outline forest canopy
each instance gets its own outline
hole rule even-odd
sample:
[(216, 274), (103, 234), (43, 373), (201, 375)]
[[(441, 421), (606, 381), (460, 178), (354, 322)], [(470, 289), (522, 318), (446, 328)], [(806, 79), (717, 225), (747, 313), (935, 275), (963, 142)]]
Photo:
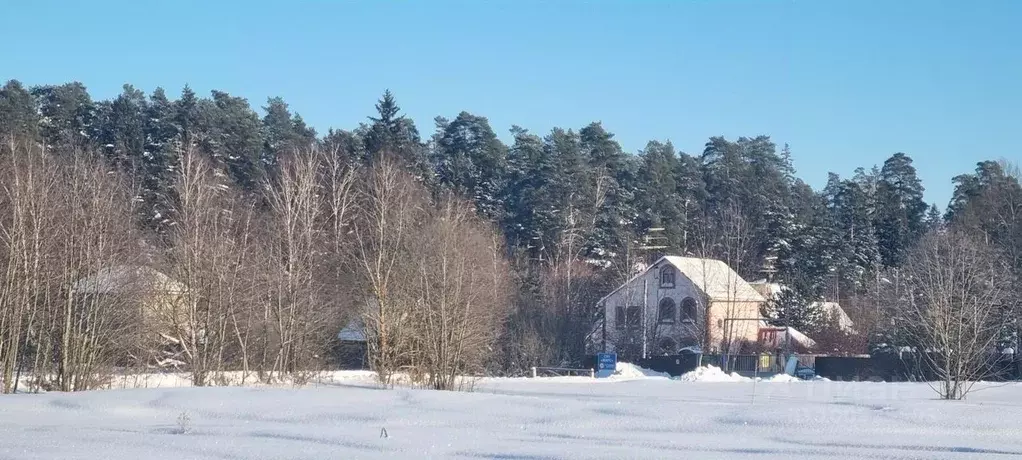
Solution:
[[(396, 165), (415, 183), (400, 185), (400, 191), (431, 210), (420, 215), (439, 241), (449, 241), (459, 231), (476, 251), (470, 259), (475, 270), (496, 259), (507, 268), (493, 269), (486, 298), (509, 305), (482, 327), (498, 349), (494, 356), (475, 358), (479, 365), (518, 370), (535, 363), (578, 363), (584, 357), (584, 340), (597, 313), (593, 303), (643, 265), (666, 253), (724, 260), (749, 281), (768, 277), (791, 288), (786, 301), (771, 307), (775, 317), (805, 310), (802, 306), (821, 299), (839, 300), (875, 347), (897, 342), (896, 334), (882, 326), (891, 314), (879, 312), (887, 275), (906, 265), (915, 245), (930, 232), (952, 227), (988, 244), (1015, 280), (1022, 271), (1022, 193), (1017, 165), (991, 159), (954, 178), (955, 192), (945, 212), (924, 200), (924, 186), (908, 153), (893, 152), (882, 165), (864, 165), (848, 178), (831, 173), (823, 190), (815, 190), (796, 174), (789, 147), (759, 133), (737, 138), (710, 137), (700, 152), (679, 152), (670, 141), (651, 140), (639, 152), (625, 152), (608, 128), (599, 123), (534, 133), (520, 126), (511, 127), (511, 144), (502, 142), (484, 115), (464, 112), (436, 117), (432, 133), (425, 133), (403, 114), (393, 93), (386, 91), (361, 125), (318, 132), (280, 97), (270, 97), (259, 107), (221, 90), (202, 97), (186, 86), (174, 100), (160, 87), (148, 94), (128, 84), (116, 98), (95, 101), (81, 82), (28, 87), (13, 79), (0, 88), (0, 156), (16, 157), (37, 150), (70, 165), (72, 175), (105, 167), (119, 175), (118, 184), (88, 184), (87, 191), (116, 186), (131, 193), (131, 204), (115, 211), (135, 222), (97, 222), (140, 242), (144, 259), (177, 263), (231, 255), (195, 240), (200, 233), (182, 234), (182, 227), (210, 230), (202, 237), (243, 248), (255, 243), (233, 237), (242, 234), (269, 240), (261, 267), (296, 276), (294, 284), (267, 291), (280, 298), (311, 292), (324, 299), (372, 281), (358, 275), (359, 241), (341, 241), (349, 223), (336, 221), (343, 202), (333, 201), (333, 209), (292, 208), (296, 200), (323, 195), (353, 202), (350, 226), (370, 217), (362, 200), (388, 200), (370, 172), (381, 164)], [(278, 337), (327, 342), (325, 329), (309, 325), (276, 331)], [(300, 268), (272, 265), (298, 250), (313, 254), (329, 240), (336, 252), (303, 260)], [(332, 238), (284, 241), (266, 231), (283, 232), (303, 226), (319, 234), (332, 228)], [(215, 182), (231, 195), (198, 196), (182, 178)], [(276, 366), (285, 371), (304, 362), (301, 350), (281, 349)], [(802, 329), (825, 330), (820, 314), (798, 313)], [(282, 315), (319, 305), (293, 299), (276, 305)], [(208, 206), (235, 210), (231, 219), (205, 213)], [(104, 166), (68, 160), (83, 154), (95, 155)], [(453, 253), (433, 251), (420, 257), (443, 261)], [(345, 317), (346, 304), (325, 309), (333, 317)], [(419, 277), (417, 283), (447, 285), (451, 280)], [(7, 161), (9, 174), (21, 171), (17, 161)], [(415, 254), (415, 246), (403, 241), (399, 250)], [(324, 312), (300, 311), (317, 322)], [(460, 202), (471, 208), (476, 216), (463, 215)], [(126, 248), (109, 249), (123, 260)], [(74, 206), (54, 197), (54, 206)], [(324, 266), (336, 272), (322, 279)], [(213, 358), (193, 349), (196, 358)], [(1014, 331), (1004, 340), (1019, 340)]]

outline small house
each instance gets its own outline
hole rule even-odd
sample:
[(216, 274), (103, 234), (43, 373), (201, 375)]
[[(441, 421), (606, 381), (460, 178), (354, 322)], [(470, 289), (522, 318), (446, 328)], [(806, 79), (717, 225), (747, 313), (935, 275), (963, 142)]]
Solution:
[(615, 351), (621, 356), (640, 357), (678, 353), (682, 349), (699, 349), (711, 353), (724, 351), (735, 352), (735, 345), (757, 342), (759, 329), (763, 323), (761, 308), (766, 299), (724, 262), (719, 260), (687, 257), (664, 256), (599, 301), (597, 307), (601, 314), (596, 328), (590, 336), (590, 346), (596, 350)]

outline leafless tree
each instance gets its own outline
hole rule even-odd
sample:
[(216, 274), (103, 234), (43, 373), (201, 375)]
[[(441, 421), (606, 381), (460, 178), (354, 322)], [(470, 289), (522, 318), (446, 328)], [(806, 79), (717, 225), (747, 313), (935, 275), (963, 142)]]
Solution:
[(539, 259), (524, 261), (519, 265), (538, 289), (534, 292), (527, 292), (517, 298), (507, 331), (516, 337), (505, 340), (523, 344), (515, 353), (519, 356), (510, 360), (522, 365), (530, 361), (535, 364), (579, 365), (586, 352), (586, 341), (592, 336), (594, 324), (598, 321), (598, 310), (594, 307), (604, 286), (600, 284), (603, 279), (583, 256), (587, 248), (584, 244), (597, 227), (600, 208), (606, 203), (614, 180), (606, 169), (598, 169), (589, 173), (571, 177), (578, 182), (577, 190), (564, 197), (556, 214), (559, 221), (555, 235), (547, 240), (537, 239)]
[(3, 284), (0, 288), (0, 364), (2, 368), (3, 392), (8, 393), (14, 390), (18, 372), (26, 355), (26, 342), (43, 307), (34, 294), (43, 290), (46, 283), (46, 254), (50, 251), (48, 233), (54, 225), (50, 202), (54, 197), (47, 192), (57, 186), (58, 178), (50, 164), (43, 161), (47, 158), (25, 144), (19, 144), (14, 140), (9, 140), (9, 153), (3, 157), (3, 177), (0, 182), (3, 192), (0, 203), (0, 248), (3, 252)]
[(86, 152), (72, 152), (66, 155), (52, 155), (35, 146), (23, 145), (3, 160), (3, 192), (0, 196), (0, 206), (6, 210), (4, 220), (0, 221), (0, 250), (3, 254), (4, 282), (0, 290), (0, 333), (3, 337), (0, 353), (3, 363), (4, 391), (12, 391), (15, 380), (12, 370), (28, 367), (28, 346), (32, 347), (31, 368), (38, 382), (65, 391), (77, 391), (96, 387), (102, 380), (101, 373), (117, 363), (120, 358), (137, 352), (135, 338), (143, 322), (136, 293), (112, 272), (137, 260), (140, 240), (133, 226), (132, 195), (121, 177), (96, 157)]
[[(715, 279), (711, 276), (704, 276), (702, 290), (708, 292), (712, 284), (723, 285), (726, 292), (725, 298), (713, 302), (708, 299), (700, 299), (700, 311), (704, 313), (698, 326), (702, 335), (700, 346), (704, 350), (717, 348), (724, 355), (733, 356), (739, 354), (743, 344), (740, 339), (742, 331), (749, 327), (758, 328), (758, 324), (751, 324), (743, 304), (737, 300), (737, 289), (743, 281), (738, 274), (750, 266), (753, 252), (753, 242), (751, 230), (746, 221), (740, 205), (733, 203), (718, 209), (712, 214), (703, 219), (705, 227), (696, 243), (696, 256), (705, 259), (721, 260), (733, 270), (727, 279)], [(711, 333), (716, 326), (722, 329), (722, 334), (716, 341)], [(712, 324), (715, 318), (723, 322), (719, 325)], [(710, 315), (711, 309), (715, 303), (718, 308)], [(703, 273), (709, 273), (706, 266)]]
[(209, 162), (189, 148), (181, 156), (181, 167), (175, 185), (178, 202), (175, 213), (178, 217), (169, 233), (172, 248), (168, 256), (169, 274), (172, 279), (184, 286), (183, 292), (168, 299), (167, 304), (159, 310), (168, 329), (164, 334), (176, 346), (191, 372), (193, 383), (198, 386), (214, 383), (209, 379), (220, 377), (228, 357), (228, 350), (235, 346), (240, 350), (242, 365), (248, 371), (250, 361), (249, 342), (251, 306), (258, 303), (254, 295), (252, 260), (257, 249), (252, 239), (252, 205), (235, 194), (215, 173)]
[(54, 330), (57, 363), (54, 375), (56, 387), (66, 391), (96, 387), (95, 373), (103, 366), (111, 366), (116, 358), (136, 351), (132, 345), (145, 321), (140, 305), (140, 293), (132, 279), (123, 279), (120, 286), (87, 285), (89, 279), (102, 284), (102, 276), (117, 267), (133, 267), (140, 259), (141, 240), (134, 226), (135, 210), (133, 196), (120, 175), (91, 155), (79, 154), (70, 157), (60, 169), (63, 187), (56, 189), (62, 192), (56, 210), (59, 224), (55, 237), (60, 270), (54, 276), (59, 297), (47, 301)]
[(361, 315), (369, 348), (370, 365), (384, 385), (391, 385), (396, 372), (407, 372), (415, 382), (437, 389), (455, 389), (462, 383), (461, 376), (482, 374), (490, 357), (509, 305), (510, 272), (500, 242), (493, 229), (476, 215), (470, 204), (452, 196), (441, 195), (436, 203), (430, 202), (428, 192), (396, 163), (382, 158), (364, 174), (366, 181), (359, 189), (357, 218), (354, 223), (354, 255), (364, 302)]
[(454, 389), (460, 384), (459, 377), (467, 375), (479, 375), (483, 370), (506, 314), (509, 302), (507, 265), (492, 230), (476, 215), (472, 206), (448, 195), (430, 214), (411, 253), (418, 274), (411, 284), (422, 296), (411, 316), (413, 323), (405, 325), (413, 332), (417, 353), (415, 363), (427, 377), (429, 387), (443, 390)]
[[(336, 274), (328, 264), (337, 258), (331, 258), (329, 248), (339, 246), (338, 238), (347, 222), (349, 178), (315, 148), (297, 152), (282, 159), (279, 178), (267, 186), (266, 195), (269, 204), (271, 227), (268, 242), (270, 268), (268, 306), (275, 346), (272, 356), (272, 371), (293, 375), (315, 368), (314, 361), (325, 353), (330, 337), (340, 329), (340, 301), (326, 294)], [(327, 184), (323, 188), (324, 174)]]
[(383, 156), (364, 174), (365, 179), (358, 191), (358, 204), (357, 215), (353, 230), (355, 242), (353, 250), (359, 276), (363, 302), (361, 309), (371, 369), (375, 371), (381, 384), (392, 385), (394, 374), (411, 362), (413, 337), (408, 325), (420, 297), (408, 283), (415, 279), (416, 267), (410, 257), (410, 246), (424, 219), (426, 193), (405, 171), (398, 161)]
[(510, 311), (499, 340), (499, 356), (496, 356), (492, 364), (494, 371), (511, 375), (524, 375), (531, 366), (540, 366), (559, 361), (560, 345), (557, 339), (560, 330), (559, 311), (548, 303), (542, 295), (526, 287), (529, 281), (526, 277), (532, 263), (523, 256), (512, 260), (513, 272), (519, 276), (511, 281), (514, 286), (514, 294)]
[(912, 253), (906, 266), (907, 282), (903, 294), (906, 319), (905, 330), (925, 361), (941, 380), (933, 386), (943, 399), (963, 399), (977, 380), (990, 376), (992, 357), (1000, 333), (1014, 312), (1005, 311), (1011, 282), (1006, 276), (1008, 267), (984, 244), (959, 231), (929, 233)]

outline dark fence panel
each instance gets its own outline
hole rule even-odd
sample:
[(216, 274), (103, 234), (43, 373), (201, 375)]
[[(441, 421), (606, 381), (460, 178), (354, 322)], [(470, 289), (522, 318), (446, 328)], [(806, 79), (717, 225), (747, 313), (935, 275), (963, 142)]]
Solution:
[[(816, 357), (815, 372), (819, 376), (838, 381), (880, 381), (893, 382), (916, 381), (931, 381), (939, 379), (939, 375), (920, 354), (905, 353), (900, 355), (883, 353), (867, 357)], [(982, 380), (993, 381), (1017, 380), (1021, 378), (1019, 363), (1011, 355), (996, 355), (991, 362), (991, 372)]]
[[(813, 367), (816, 375), (837, 381), (883, 381), (888, 382), (929, 381), (938, 380), (938, 374), (927, 364), (922, 355), (887, 353), (864, 357), (799, 356), (800, 364)], [(701, 361), (698, 354), (683, 354), (681, 355), (658, 356), (636, 360), (637, 365), (658, 372), (663, 372), (675, 377), (696, 369)], [(1010, 355), (997, 355), (992, 358), (992, 372), (982, 380), (989, 381), (999, 381), (1022, 380), (1022, 366)], [(749, 374), (757, 371), (760, 355), (740, 355), (728, 357), (727, 371)], [(718, 355), (702, 355), (702, 365), (722, 367), (722, 357)], [(769, 369), (758, 369), (758, 372), (783, 372), (783, 362), (779, 362), (775, 356), (771, 356), (771, 365)], [(596, 355), (589, 355), (583, 361), (583, 368), (596, 368)]]
[[(698, 365), (699, 361), (699, 356), (694, 354), (683, 354), (681, 355), (655, 356), (649, 358), (636, 360), (635, 364), (644, 368), (659, 372), (667, 373), (672, 376), (678, 376), (695, 369)], [(583, 360), (582, 368), (592, 369), (596, 369), (596, 361), (597, 357), (594, 355), (587, 355)], [(704, 355), (704, 366), (707, 362), (708, 356)]]
[(699, 365), (699, 356), (694, 354), (683, 354), (681, 355), (655, 356), (639, 361), (638, 365), (654, 371), (667, 373), (672, 376), (676, 377), (693, 370)]

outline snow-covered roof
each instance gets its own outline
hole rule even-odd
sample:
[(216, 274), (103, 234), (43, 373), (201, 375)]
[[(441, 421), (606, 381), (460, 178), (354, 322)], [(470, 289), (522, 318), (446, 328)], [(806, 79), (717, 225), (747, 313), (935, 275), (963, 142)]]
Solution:
[(684, 275), (691, 280), (693, 284), (712, 300), (764, 302), (766, 299), (758, 292), (725, 262), (718, 260), (688, 257), (666, 256), (661, 260), (665, 260), (675, 267)]
[(785, 335), (790, 336), (792, 342), (806, 347), (811, 349), (816, 347), (816, 342), (805, 334), (792, 327), (772, 327), (768, 326), (760, 329), (767, 329), (776, 331), (781, 335), (776, 339), (782, 340)]
[(337, 338), (342, 341), (365, 342), (364, 326), (362, 321), (358, 317), (348, 323), (348, 325), (339, 332)]
[(772, 283), (765, 280), (758, 280), (749, 284), (763, 296), (768, 299), (774, 298), (779, 296), (784, 287), (778, 283)]
[(829, 302), (826, 301), (822, 302), (817, 302), (813, 304), (818, 306), (827, 317), (836, 317), (838, 325), (841, 329), (850, 330), (853, 326), (853, 322), (840, 305), (836, 302)]
[[(836, 316), (839, 327), (845, 330), (849, 330), (853, 327), (853, 322), (843, 309), (837, 302), (827, 301), (819, 301), (812, 304), (820, 309), (827, 317)], [(776, 299), (786, 287), (782, 284), (769, 282), (765, 280), (759, 280), (752, 283), (750, 283), (754, 289), (768, 299)]]
[(596, 303), (601, 303), (613, 294), (653, 269), (662, 267), (664, 262), (673, 266), (686, 277), (711, 300), (720, 301), (732, 301), (765, 302), (765, 298), (736, 272), (724, 262), (719, 260), (688, 257), (670, 256), (665, 256), (654, 263), (602, 298)]
[(790, 335), (792, 340), (797, 343), (810, 348), (816, 348), (816, 342), (812, 339), (807, 336), (803, 333), (792, 327), (788, 327), (786, 333)]
[(114, 266), (101, 269), (95, 274), (81, 279), (73, 285), (73, 291), (80, 293), (101, 294), (119, 293), (131, 291), (145, 290), (168, 293), (177, 293), (184, 292), (187, 288), (182, 284), (173, 280), (161, 272), (145, 266)]

